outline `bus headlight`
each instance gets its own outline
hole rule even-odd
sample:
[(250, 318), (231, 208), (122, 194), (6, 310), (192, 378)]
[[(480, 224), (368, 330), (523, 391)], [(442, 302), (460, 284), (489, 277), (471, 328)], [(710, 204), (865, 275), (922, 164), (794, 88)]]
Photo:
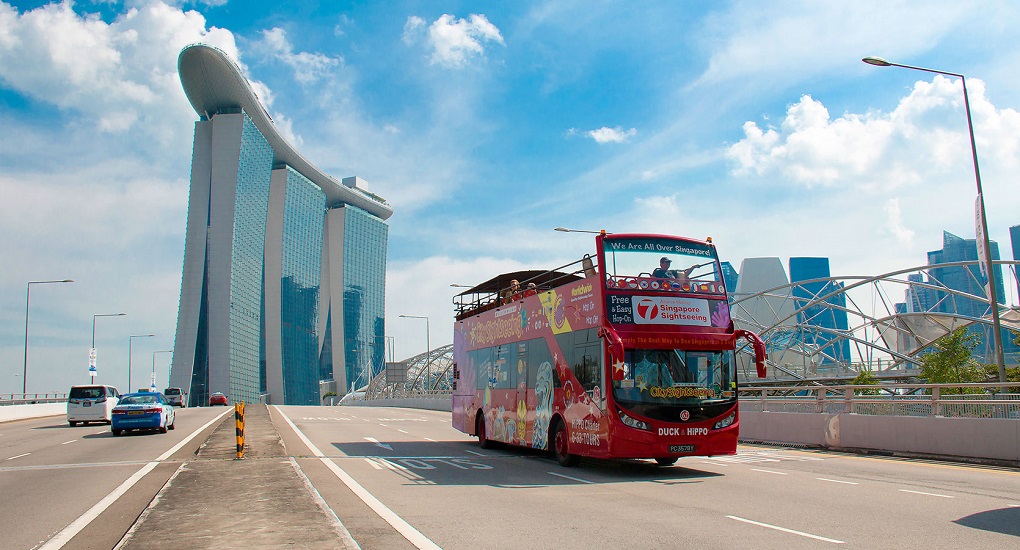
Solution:
[(650, 426), (645, 422), (635, 419), (629, 416), (622, 411), (618, 410), (619, 417), (624, 424), (631, 427), (646, 430), (651, 430)]
[(734, 423), (736, 416), (735, 412), (729, 415), (725, 418), (715, 423), (713, 429), (720, 429), (728, 427)]

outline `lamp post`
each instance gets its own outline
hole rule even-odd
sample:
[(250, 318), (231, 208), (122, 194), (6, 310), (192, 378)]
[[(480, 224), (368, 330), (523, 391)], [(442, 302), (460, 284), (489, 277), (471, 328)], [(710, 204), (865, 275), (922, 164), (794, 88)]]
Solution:
[(132, 373), (132, 340), (135, 338), (139, 338), (154, 337), (154, 334), (148, 334), (144, 335), (133, 335), (129, 336), (129, 355), (128, 376), (128, 380), (127, 391), (132, 392)]
[(97, 374), (96, 364), (92, 362), (97, 360), (95, 345), (96, 319), (99, 317), (104, 317), (125, 316), (127, 313), (118, 313), (114, 314), (93, 314), (92, 333), (92, 342), (90, 350), (90, 373), (93, 383)]
[(979, 213), (979, 220), (983, 249), (983, 258), (988, 284), (988, 296), (992, 314), (994, 351), (1000, 382), (1006, 382), (1006, 374), (1002, 343), (997, 291), (995, 285), (996, 281), (992, 259), (978, 159), (972, 119), (965, 77), (961, 74), (915, 66), (893, 63), (879, 57), (868, 56), (861, 60), (868, 64), (881, 67), (892, 66), (960, 78), (963, 91), (977, 192), (977, 202)]
[(156, 390), (156, 376), (155, 363), (156, 355), (162, 353), (173, 353), (173, 350), (159, 350), (153, 352), (152, 365), (152, 371), (150, 385), (150, 391), (155, 392)]
[(36, 284), (70, 283), (75, 281), (69, 279), (63, 280), (30, 281), (27, 283), (26, 298), (25, 330), (24, 353), (24, 360), (22, 377), (23, 379), (23, 397), (27, 392), (27, 368), (28, 346), (29, 316), (30, 295), (31, 285)]
[(398, 317), (407, 318), (424, 319), (426, 322), (426, 344), (427, 348), (426, 355), (427, 355), (426, 362), (426, 375), (425, 388), (427, 392), (429, 390), (429, 386), (431, 371), (431, 352), (430, 339), (429, 320), (428, 316), (406, 315), (402, 314)]
[(561, 227), (557, 227), (553, 229), (556, 231), (570, 233), (581, 233), (598, 234), (605, 235), (608, 233), (604, 230), (595, 231), (591, 230), (586, 230), (572, 229)]

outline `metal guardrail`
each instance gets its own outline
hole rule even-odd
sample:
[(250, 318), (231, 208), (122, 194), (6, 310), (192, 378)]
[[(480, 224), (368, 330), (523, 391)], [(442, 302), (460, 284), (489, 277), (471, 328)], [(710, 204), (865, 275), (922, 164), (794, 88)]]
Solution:
[(0, 394), (0, 406), (45, 403), (58, 403), (67, 401), (67, 393), (33, 393), (21, 394), (11, 393), (9, 394)]
[(389, 399), (393, 398), (404, 399), (438, 399), (449, 398), (453, 395), (451, 390), (433, 390), (429, 391), (419, 390), (410, 390), (388, 387), (383, 389), (378, 393), (370, 396), (349, 394), (340, 400), (338, 404), (344, 404), (354, 402), (381, 399)]
[(743, 411), (842, 414), (846, 413), (879, 416), (894, 416), (1020, 419), (1020, 383), (1008, 383), (851, 385), (807, 387), (752, 387), (740, 389), (740, 407)]

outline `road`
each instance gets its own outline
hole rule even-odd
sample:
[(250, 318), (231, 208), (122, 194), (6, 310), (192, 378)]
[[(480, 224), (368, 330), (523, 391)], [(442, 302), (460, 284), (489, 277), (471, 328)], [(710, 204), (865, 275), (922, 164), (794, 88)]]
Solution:
[[(284, 444), (319, 494), (363, 549), (422, 548), (699, 548), (1010, 548), (1020, 544), (1020, 470), (743, 445), (736, 456), (682, 459), (676, 466), (662, 468), (649, 461), (583, 461), (578, 468), (562, 468), (541, 453), (507, 449), (481, 450), (473, 439), (450, 428), (449, 413), (395, 408), (270, 406), (270, 413)], [(112, 438), (108, 426), (68, 427), (61, 416), (0, 424), (0, 526), (2, 548), (76, 547), (112, 548), (183, 462), (192, 458), (225, 408), (178, 410), (176, 431)]]
[[(0, 547), (23, 549), (39, 547), (58, 536), (69, 538), (79, 531), (64, 531), (89, 512), (101, 512), (96, 506), (120, 488), (125, 491), (93, 521), (82, 525), (79, 540), (87, 540), (93, 548), (112, 548), (178, 467), (183, 460), (193, 455), (211, 428), (207, 423), (225, 412), (224, 408), (179, 409), (176, 419), (176, 429), (165, 434), (132, 432), (114, 439), (109, 426), (98, 424), (70, 428), (62, 416), (0, 423), (0, 521)], [(187, 439), (186, 444), (170, 452)], [(74, 548), (77, 544), (69, 544), (64, 548)], [(131, 481), (130, 487), (121, 487)]]
[[(450, 428), (449, 413), (403, 409), (278, 407), (311, 443), (370, 494), (425, 538), (442, 548), (548, 548), (564, 546), (583, 548), (811, 548), (830, 547), (883, 548), (1002, 548), (1020, 545), (1020, 474), (1018, 470), (741, 445), (736, 456), (682, 459), (675, 467), (661, 468), (648, 461), (583, 461), (579, 468), (564, 469), (539, 453), (505, 449), (481, 450), (472, 439)], [(338, 479), (334, 472), (316, 466), (315, 459), (301, 458), (299, 463), (363, 548), (390, 548), (395, 542), (365, 509), (359, 509), (345, 491), (337, 491)], [(280, 420), (275, 421), (289, 450), (304, 447)]]

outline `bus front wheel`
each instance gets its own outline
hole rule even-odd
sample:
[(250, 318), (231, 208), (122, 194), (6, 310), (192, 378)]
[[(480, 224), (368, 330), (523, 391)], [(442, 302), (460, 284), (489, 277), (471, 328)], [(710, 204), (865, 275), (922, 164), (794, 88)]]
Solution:
[(480, 449), (489, 449), (493, 447), (492, 441), (487, 439), (484, 418), (479, 414), (476, 421), (476, 432), (478, 436)]
[(656, 461), (659, 466), (670, 466), (676, 463), (679, 457), (666, 457), (664, 458), (655, 458)]
[(568, 467), (572, 467), (577, 465), (579, 461), (579, 456), (568, 452), (568, 446), (569, 436), (561, 420), (557, 421), (553, 429), (552, 440), (552, 449), (554, 457), (561, 466)]

